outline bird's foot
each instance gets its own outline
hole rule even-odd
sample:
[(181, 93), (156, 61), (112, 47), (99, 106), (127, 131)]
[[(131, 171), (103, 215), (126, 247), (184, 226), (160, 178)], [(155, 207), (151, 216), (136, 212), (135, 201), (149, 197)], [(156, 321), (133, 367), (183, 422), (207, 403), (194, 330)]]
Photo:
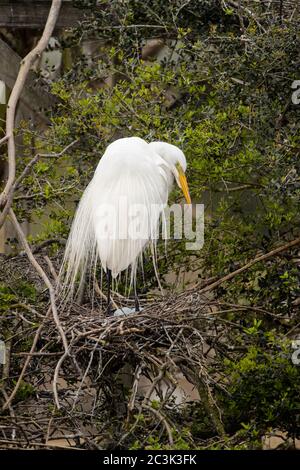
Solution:
[(107, 306), (106, 315), (107, 317), (111, 317), (114, 316), (114, 312), (112, 311), (111, 304), (108, 304)]
[(141, 309), (139, 303), (137, 296), (135, 299), (135, 311), (136, 313), (140, 312)]

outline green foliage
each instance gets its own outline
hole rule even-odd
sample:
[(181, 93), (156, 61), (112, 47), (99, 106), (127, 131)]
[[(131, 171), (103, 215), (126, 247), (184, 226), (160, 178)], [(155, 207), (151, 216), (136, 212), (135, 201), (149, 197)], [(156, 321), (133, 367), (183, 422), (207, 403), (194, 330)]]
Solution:
[(11, 292), (11, 291), (8, 286), (4, 284), (0, 284), (0, 310), (4, 310), (8, 308), (11, 303), (16, 301), (17, 298), (15, 294)]
[(17, 288), (10, 283), (10, 285), (4, 283), (0, 283), (0, 310), (8, 310), (15, 304), (19, 302), (35, 302), (37, 298), (36, 289), (34, 285), (24, 280), (23, 282), (22, 280), (18, 282)]
[(225, 422), (226, 420), (229, 427), (243, 427), (252, 431), (256, 429), (257, 435), (260, 437), (270, 429), (279, 428), (293, 437), (299, 437), (300, 433), (299, 422), (300, 403), (298, 393), (300, 382), (300, 370), (298, 366), (293, 364), (291, 360), (291, 346), (290, 342), (275, 335), (269, 331), (265, 332), (258, 330), (259, 326), (257, 322), (249, 334), (257, 336), (257, 345), (251, 345), (239, 360), (225, 359), (224, 363), (229, 385), (228, 389), (229, 395), (222, 397)]
[(16, 396), (16, 400), (19, 401), (23, 401), (27, 399), (35, 393), (35, 389), (30, 383), (23, 381), (22, 381), (18, 389)]

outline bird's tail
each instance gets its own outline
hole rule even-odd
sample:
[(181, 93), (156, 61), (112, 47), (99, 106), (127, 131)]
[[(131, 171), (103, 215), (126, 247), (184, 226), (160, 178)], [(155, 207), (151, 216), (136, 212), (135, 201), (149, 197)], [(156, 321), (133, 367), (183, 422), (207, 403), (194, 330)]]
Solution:
[(92, 181), (85, 190), (81, 199), (74, 218), (68, 240), (66, 246), (65, 252), (58, 278), (58, 288), (59, 298), (62, 303), (74, 298), (83, 284), (87, 269), (93, 269), (96, 262), (96, 243), (92, 220), (92, 206), (93, 202), (92, 195)]

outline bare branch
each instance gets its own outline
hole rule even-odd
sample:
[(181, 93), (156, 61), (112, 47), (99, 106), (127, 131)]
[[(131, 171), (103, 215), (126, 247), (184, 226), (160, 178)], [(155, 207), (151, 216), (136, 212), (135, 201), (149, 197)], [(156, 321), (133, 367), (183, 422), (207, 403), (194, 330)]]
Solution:
[(39, 58), (47, 46), (54, 29), (59, 13), (62, 2), (62, 0), (52, 0), (52, 3), (44, 30), (42, 35), (36, 47), (29, 52), (26, 57), (22, 60), (17, 78), (9, 99), (7, 107), (6, 122), (6, 136), (0, 141), (7, 140), (8, 142), (8, 178), (4, 189), (0, 196), (0, 207), (5, 207), (0, 217), (0, 228), (1, 228), (7, 215), (12, 203), (12, 196), (16, 172), (16, 152), (14, 134), (14, 130), (17, 105), (30, 70), (30, 69), (38, 57)]
[(169, 444), (172, 449), (174, 443), (172, 434), (172, 430), (169, 424), (166, 419), (161, 413), (160, 411), (153, 408), (152, 407), (145, 404), (143, 404), (142, 407), (152, 413), (155, 417), (159, 419), (159, 423), (160, 422), (163, 424), (168, 436)]
[[(48, 289), (50, 298), (52, 312), (55, 323), (61, 337), (65, 352), (64, 357), (69, 354), (69, 348), (67, 340), (59, 319), (56, 305), (55, 294), (55, 290), (52, 284), (47, 275), (35, 258), (26, 239), (14, 213), (11, 208), (9, 212), (13, 224), (15, 228), (20, 241), (22, 244), (27, 255), (29, 260), (34, 268), (43, 280)], [(57, 397), (56, 382), (54, 382), (54, 394), (56, 398), (56, 404), (59, 409), (60, 407)]]
[(8, 139), (8, 135), (5, 135), (4, 137), (0, 139), (0, 145), (4, 144)]
[(44, 256), (44, 258), (48, 265), (50, 272), (52, 275), (52, 276), (56, 283), (57, 283), (58, 279), (58, 276), (56, 271), (54, 267), (52, 262), (48, 256)]
[(31, 359), (32, 354), (33, 354), (36, 347), (37, 342), (44, 325), (45, 320), (49, 317), (51, 311), (50, 307), (47, 313), (35, 334), (31, 348), (29, 353), (26, 359), (21, 372), (13, 390), (9, 397), (6, 400), (2, 408), (2, 410), (4, 410), (8, 408), (13, 400), (19, 388), (24, 376)]
[(300, 237), (290, 242), (275, 249), (265, 254), (255, 258), (245, 265), (238, 269), (228, 274), (222, 278), (208, 285), (201, 289), (200, 289), (199, 293), (204, 293), (210, 291), (214, 289), (223, 283), (233, 278), (237, 275), (249, 269), (255, 264), (259, 262), (264, 261), (296, 245), (300, 244)]

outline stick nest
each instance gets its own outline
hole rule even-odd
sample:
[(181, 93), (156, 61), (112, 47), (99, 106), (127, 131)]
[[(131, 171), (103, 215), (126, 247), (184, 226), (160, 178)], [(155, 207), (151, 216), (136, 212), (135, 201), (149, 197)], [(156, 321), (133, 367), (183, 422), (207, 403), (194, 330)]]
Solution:
[[(70, 305), (68, 310), (59, 311), (60, 328), (55, 324), (48, 302), (47, 291), (40, 286), (40, 307), (39, 312), (25, 302), (11, 306), (6, 316), (6, 329), (10, 324), (10, 334), (6, 336), (7, 362), (2, 368), (2, 404), (0, 446), (7, 448), (44, 448), (63, 447), (107, 449), (112, 448), (144, 447), (157, 438), (165, 448), (173, 448), (185, 429), (185, 438), (188, 442), (191, 436), (186, 429), (192, 425), (194, 412), (201, 416), (209, 439), (221, 440), (224, 436), (222, 417), (214, 396), (214, 389), (225, 389), (226, 380), (218, 370), (219, 355), (230, 347), (232, 331), (240, 325), (234, 326), (217, 314), (221, 310), (217, 302), (197, 293), (197, 288), (161, 299), (143, 301), (143, 312), (120, 317), (106, 317), (100, 304)], [(189, 396), (178, 398), (179, 385), (184, 380), (193, 388), (199, 399), (191, 402)], [(20, 271), (23, 275), (26, 262), (22, 260)], [(18, 269), (12, 274), (18, 279)]]

